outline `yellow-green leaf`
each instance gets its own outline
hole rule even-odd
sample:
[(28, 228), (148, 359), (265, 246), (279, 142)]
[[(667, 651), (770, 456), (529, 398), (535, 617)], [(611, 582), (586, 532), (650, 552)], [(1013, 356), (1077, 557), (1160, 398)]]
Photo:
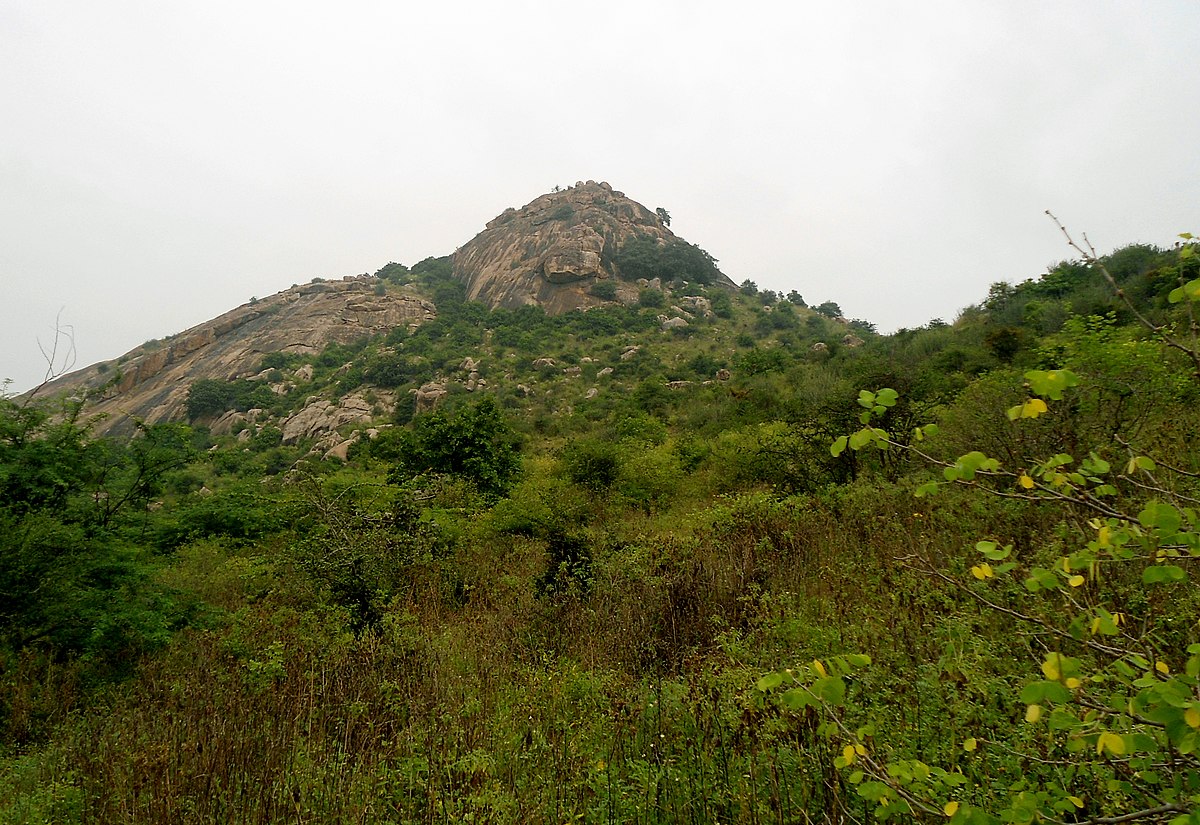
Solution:
[(1059, 654), (1053, 653), (1048, 655), (1041, 667), (1042, 672), (1048, 680), (1056, 681), (1061, 678), (1061, 671), (1059, 658)]
[(971, 573), (976, 579), (983, 580), (993, 577), (994, 573), (990, 565), (986, 563), (985, 563), (971, 567)]

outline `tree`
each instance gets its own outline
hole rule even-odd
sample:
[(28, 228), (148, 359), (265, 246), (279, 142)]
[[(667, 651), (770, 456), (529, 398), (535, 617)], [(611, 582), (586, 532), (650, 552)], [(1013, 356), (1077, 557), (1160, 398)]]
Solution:
[(90, 653), (100, 661), (117, 660), (126, 650), (158, 644), (166, 638), (169, 608), (149, 581), (146, 555), (128, 541), (121, 530), (160, 492), (164, 476), (193, 457), (188, 430), (181, 425), (139, 426), (138, 437), (128, 443), (91, 438), (88, 422), (80, 422), (80, 404), (70, 402), (54, 415), (45, 407), (0, 398), (0, 647), (15, 651), (37, 646), (59, 655)]
[(659, 219), (664, 225), (669, 227), (671, 223), (671, 217), (668, 211), (662, 207), (656, 207), (656, 213)]
[(839, 305), (833, 301), (826, 301), (813, 308), (817, 313), (830, 318), (835, 318), (842, 317), (843, 313)]
[(400, 442), (396, 447), (397, 464), (389, 473), (389, 481), (403, 483), (415, 477), (428, 473), (457, 476), (470, 481), (485, 495), (500, 495), (510, 487), (520, 471), (519, 442), (511, 427), (504, 419), (493, 398), (489, 396), (474, 404), (463, 407), (451, 414), (439, 410), (414, 418), (412, 429), (399, 436)]

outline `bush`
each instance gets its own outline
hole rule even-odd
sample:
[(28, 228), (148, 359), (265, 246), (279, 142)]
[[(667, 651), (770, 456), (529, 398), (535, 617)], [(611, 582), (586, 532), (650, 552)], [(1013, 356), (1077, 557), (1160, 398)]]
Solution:
[(589, 290), (590, 294), (603, 300), (615, 300), (617, 296), (617, 291), (616, 284), (609, 280), (599, 280), (594, 283)]
[(454, 475), (473, 482), (484, 495), (499, 495), (509, 488), (519, 472), (518, 440), (514, 431), (504, 419), (493, 398), (489, 396), (475, 404), (461, 408), (452, 414), (439, 410), (414, 418), (412, 428), (389, 438), (397, 458), (397, 465), (388, 474), (390, 482), (401, 483), (425, 473)]
[(613, 441), (605, 439), (581, 439), (571, 443), (560, 452), (560, 459), (570, 480), (579, 485), (595, 491), (603, 491), (611, 487), (619, 475), (621, 460), (619, 448)]
[(660, 245), (656, 239), (646, 235), (638, 235), (626, 242), (613, 259), (622, 278), (631, 280), (660, 278), (664, 283), (676, 280), (707, 284), (721, 280), (724, 276), (716, 266), (716, 260), (703, 250), (679, 239)]
[(647, 288), (639, 290), (639, 297), (638, 302), (641, 307), (656, 309), (665, 307), (666, 301), (664, 293), (660, 289)]

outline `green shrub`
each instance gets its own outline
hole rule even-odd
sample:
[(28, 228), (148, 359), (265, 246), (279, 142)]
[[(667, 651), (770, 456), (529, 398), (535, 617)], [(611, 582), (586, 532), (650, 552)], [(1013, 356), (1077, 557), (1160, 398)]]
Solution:
[(589, 292), (592, 295), (603, 300), (615, 300), (617, 296), (617, 291), (616, 284), (610, 280), (598, 280), (590, 287)]
[(666, 299), (664, 294), (661, 290), (652, 288), (644, 288), (639, 291), (638, 302), (640, 307), (656, 309), (665, 307), (666, 303)]

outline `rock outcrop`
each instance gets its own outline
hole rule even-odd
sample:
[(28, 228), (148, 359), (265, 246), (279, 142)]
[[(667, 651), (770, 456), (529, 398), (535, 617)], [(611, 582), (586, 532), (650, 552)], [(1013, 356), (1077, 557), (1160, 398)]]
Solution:
[[(90, 396), (85, 414), (105, 416), (94, 429), (98, 433), (130, 433), (135, 419), (150, 423), (185, 419), (187, 391), (193, 381), (204, 378), (226, 380), (251, 377), (259, 373), (263, 355), (275, 352), (315, 354), (331, 343), (347, 343), (403, 325), (418, 323), (435, 317), (435, 306), (412, 293), (391, 291), (376, 295), (376, 278), (356, 277), (350, 279), (301, 285), (239, 307), (215, 319), (161, 341), (144, 345), (113, 361), (99, 363), (62, 377), (43, 388), (42, 392)], [(311, 380), (311, 372), (296, 375), (297, 380)]]
[[(638, 285), (620, 280), (615, 258), (622, 247), (633, 238), (644, 235), (662, 244), (680, 241), (657, 214), (615, 190), (608, 183), (589, 181), (540, 196), (520, 209), (509, 209), (488, 223), (485, 229), (453, 255), (453, 274), (466, 284), (468, 297), (496, 307), (517, 307), (536, 303), (551, 315), (601, 305), (612, 299), (631, 302), (637, 299)], [(592, 290), (599, 281), (611, 284), (606, 290)]]

